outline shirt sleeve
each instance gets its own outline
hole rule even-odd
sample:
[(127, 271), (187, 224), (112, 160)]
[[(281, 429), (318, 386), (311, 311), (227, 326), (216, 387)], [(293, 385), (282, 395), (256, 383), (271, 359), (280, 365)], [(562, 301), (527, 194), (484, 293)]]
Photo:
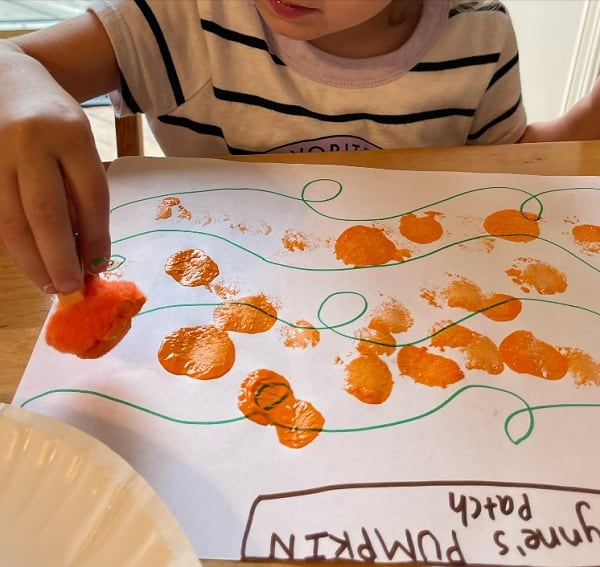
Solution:
[(123, 116), (137, 112), (160, 116), (168, 113), (182, 104), (190, 96), (205, 85), (209, 78), (209, 71), (203, 63), (206, 59), (206, 44), (202, 31), (196, 2), (192, 0), (167, 1), (163, 0), (96, 0), (89, 9), (99, 18), (107, 33), (114, 49), (121, 75), (121, 89), (109, 94), (117, 116)]
[(496, 69), (483, 96), (475, 114), (467, 140), (467, 144), (508, 144), (517, 142), (524, 133), (527, 123), (527, 118), (522, 98), (518, 48), (515, 33), (510, 18), (506, 12), (499, 12), (498, 16), (504, 21), (505, 29), (505, 38)]

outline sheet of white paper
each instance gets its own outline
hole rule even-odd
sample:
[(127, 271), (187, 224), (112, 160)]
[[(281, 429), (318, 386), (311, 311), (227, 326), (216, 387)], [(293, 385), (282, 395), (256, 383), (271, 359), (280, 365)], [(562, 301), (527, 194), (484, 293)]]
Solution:
[[(58, 353), (39, 340), (13, 403), (69, 422), (102, 440), (127, 459), (152, 485), (181, 523), (201, 558), (325, 559), (542, 566), (597, 566), (600, 555), (600, 480), (596, 450), (600, 435), (600, 265), (599, 260), (600, 178), (390, 171), (347, 167), (235, 163), (217, 160), (137, 159), (118, 160), (110, 170), (114, 270), (107, 277), (134, 280), (149, 298), (124, 341), (100, 360), (84, 360)], [(220, 378), (201, 380), (168, 372), (157, 360), (163, 338), (178, 328), (213, 324), (213, 313), (221, 303), (263, 294), (277, 310), (277, 323), (263, 333), (227, 332), (235, 348), (234, 366)], [(302, 448), (282, 444), (275, 428), (245, 418), (237, 403), (244, 377), (257, 369), (270, 369), (287, 379), (293, 399), (309, 402), (325, 419), (322, 431)], [(379, 360), (394, 382), (383, 403), (366, 403), (350, 393), (351, 362), (375, 344), (353, 338), (396, 302), (402, 306), (410, 328), (394, 332), (388, 353), (364, 355), (369, 363)], [(338, 236), (357, 225), (375, 229), (404, 253), (375, 267), (346, 265)], [(186, 287), (165, 272), (165, 262), (174, 252), (199, 248), (218, 264), (219, 274), (208, 286)], [(483, 223), (496, 211), (511, 209), (530, 216), (540, 237), (525, 239), (519, 226), (502, 225), (514, 237), (490, 236)], [(320, 330), (317, 344), (290, 346), (294, 329), (308, 323)], [(515, 298), (496, 309), (519, 306), (521, 311), (497, 320), (481, 309), (507, 297)], [(444, 357), (415, 364), (402, 375), (397, 360), (398, 353)], [(460, 348), (434, 346), (451, 333), (432, 335), (443, 326), (455, 331)], [(361, 238), (346, 248), (368, 255), (386, 247), (376, 243), (364, 251)], [(465, 377), (446, 387), (435, 385), (452, 371), (459, 369)], [(487, 372), (485, 366), (505, 344), (500, 368)], [(364, 368), (357, 381), (368, 390), (376, 373)], [(516, 348), (508, 349), (506, 338), (513, 335)], [(411, 232), (410, 219), (422, 228)]]

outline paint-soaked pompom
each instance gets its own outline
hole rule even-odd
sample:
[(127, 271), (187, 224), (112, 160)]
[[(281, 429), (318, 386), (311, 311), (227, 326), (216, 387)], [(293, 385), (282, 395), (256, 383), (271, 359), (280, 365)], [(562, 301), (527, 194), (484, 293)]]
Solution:
[(146, 300), (145, 296), (132, 281), (108, 281), (96, 276), (86, 276), (83, 297), (76, 301), (58, 301), (50, 316), (46, 329), (46, 343), (61, 352), (73, 354), (81, 358), (99, 358), (108, 352), (119, 343), (131, 328), (131, 320), (139, 312)]

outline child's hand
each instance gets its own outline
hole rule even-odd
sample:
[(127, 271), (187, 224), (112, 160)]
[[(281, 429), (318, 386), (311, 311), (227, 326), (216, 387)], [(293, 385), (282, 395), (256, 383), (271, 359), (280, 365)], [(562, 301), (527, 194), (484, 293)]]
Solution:
[(21, 53), (0, 51), (0, 77), (3, 85), (0, 89), (0, 239), (18, 266), (35, 284), (49, 293), (61, 292), (66, 293), (82, 288), (84, 271), (98, 271), (104, 267), (102, 259), (110, 256), (110, 241), (108, 229), (108, 188), (104, 169), (97, 152), (87, 117), (78, 104), (52, 77), (38, 61)]

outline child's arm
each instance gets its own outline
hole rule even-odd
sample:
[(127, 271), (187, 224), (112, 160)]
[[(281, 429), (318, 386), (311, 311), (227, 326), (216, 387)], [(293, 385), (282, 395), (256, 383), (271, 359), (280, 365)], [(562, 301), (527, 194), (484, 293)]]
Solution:
[(535, 142), (566, 141), (600, 139), (600, 79), (598, 79), (590, 92), (560, 117), (544, 122), (539, 122), (528, 125), (526, 130), (520, 142), (524, 143)]
[(19, 267), (35, 284), (49, 292), (71, 292), (83, 286), (82, 266), (87, 272), (95, 259), (108, 256), (110, 252), (108, 225), (108, 191), (104, 169), (97, 153), (87, 117), (78, 102), (110, 91), (118, 87), (119, 75), (114, 53), (102, 26), (93, 14), (88, 13), (54, 27), (15, 38), (12, 42), (0, 41), (0, 203), (0, 239)]

